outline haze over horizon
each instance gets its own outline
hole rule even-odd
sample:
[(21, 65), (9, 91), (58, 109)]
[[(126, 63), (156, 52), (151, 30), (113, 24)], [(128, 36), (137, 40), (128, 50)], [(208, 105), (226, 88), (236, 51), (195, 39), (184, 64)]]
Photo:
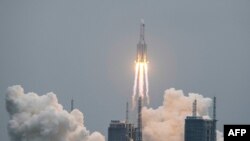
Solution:
[(248, 109), (250, 102), (250, 67), (249, 63), (250, 57), (250, 16), (250, 1), (246, 0), (237, 1), (231, 0), (215, 1), (184, 0), (154, 1), (147, 0), (129, 1), (97, 1), (93, 0), (79, 1), (54, 0), (36, 1), (29, 0), (17, 1), (1, 0), (0, 5), (0, 17), (1, 21), (0, 28), (0, 108), (1, 117), (0, 128), (0, 137), (4, 140), (9, 140), (7, 130), (8, 114), (5, 108), (5, 94), (8, 87), (14, 85), (22, 85), (26, 92), (35, 92), (42, 95), (52, 91), (57, 94), (58, 99), (65, 109), (70, 109), (70, 98), (75, 99), (75, 107), (84, 113), (86, 127), (92, 132), (99, 131), (106, 136), (108, 125), (111, 119), (125, 119), (125, 100), (130, 100), (133, 92), (134, 70), (134, 64), (137, 44), (139, 39), (139, 26), (142, 17), (146, 24), (145, 39), (148, 47), (149, 67), (149, 85), (150, 107), (156, 108), (162, 104), (165, 89), (172, 87), (183, 90), (186, 94), (192, 92), (199, 93), (206, 97), (217, 96), (217, 108), (218, 128), (221, 132), (224, 124), (245, 124), (250, 123), (250, 113)]

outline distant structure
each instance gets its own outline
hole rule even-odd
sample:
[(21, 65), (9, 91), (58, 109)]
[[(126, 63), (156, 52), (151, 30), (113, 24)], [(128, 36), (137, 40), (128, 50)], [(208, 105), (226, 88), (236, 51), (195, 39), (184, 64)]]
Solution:
[(73, 111), (74, 107), (74, 101), (75, 100), (71, 99), (71, 111)]
[(126, 119), (125, 121), (115, 120), (111, 120), (111, 122), (108, 129), (108, 141), (136, 141), (136, 129), (133, 124), (129, 122), (129, 116), (128, 105), (128, 101), (126, 104)]
[(216, 99), (214, 96), (213, 103), (213, 119), (205, 119), (200, 116), (197, 116), (197, 100), (195, 99), (193, 103), (193, 112), (192, 116), (187, 116), (185, 120), (185, 141), (216, 141), (216, 103)]
[(129, 121), (129, 105), (127, 101), (126, 106), (126, 118), (125, 123), (127, 124)]
[(130, 123), (126, 123), (118, 120), (112, 120), (108, 129), (108, 141), (135, 141), (135, 130), (134, 125)]
[(193, 103), (193, 111), (192, 114), (193, 112), (193, 117), (197, 117), (197, 100), (195, 99)]
[(138, 126), (137, 124), (137, 130), (136, 141), (142, 141), (142, 115), (141, 111), (142, 107), (142, 98), (141, 95), (138, 99), (138, 124), (137, 122)]
[(213, 131), (212, 136), (213, 136), (213, 140), (216, 141), (217, 137), (216, 130), (217, 129), (216, 124), (217, 120), (216, 119), (216, 97), (214, 97), (213, 100), (213, 128), (215, 128), (211, 131)]

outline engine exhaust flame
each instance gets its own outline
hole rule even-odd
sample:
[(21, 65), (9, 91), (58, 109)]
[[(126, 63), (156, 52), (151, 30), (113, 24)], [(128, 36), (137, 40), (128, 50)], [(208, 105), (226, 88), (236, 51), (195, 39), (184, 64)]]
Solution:
[(149, 99), (148, 90), (149, 92), (148, 83), (148, 63), (146, 62), (136, 62), (135, 67), (135, 75), (133, 91), (132, 102), (133, 108), (135, 107), (136, 99), (136, 97), (140, 97), (143, 99), (141, 100), (146, 100), (148, 105), (149, 103)]

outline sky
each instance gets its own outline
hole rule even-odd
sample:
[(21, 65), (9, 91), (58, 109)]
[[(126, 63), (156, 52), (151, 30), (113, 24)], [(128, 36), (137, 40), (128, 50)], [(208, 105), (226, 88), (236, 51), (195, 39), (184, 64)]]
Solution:
[(0, 0), (0, 7), (0, 114), (0, 137), (4, 140), (9, 140), (7, 129), (7, 124), (9, 117), (5, 107), (5, 94), (8, 87), (14, 85), (21, 85), (26, 92), (35, 92), (39, 94), (45, 94), (52, 91), (57, 95), (59, 101), (66, 109), (70, 110), (70, 99), (74, 99), (75, 107), (83, 112), (87, 128), (91, 131), (99, 131), (105, 135), (111, 119), (125, 119), (125, 113), (126, 101), (131, 99), (133, 89), (135, 50), (139, 39), (139, 25), (142, 17), (146, 23), (145, 39), (148, 47), (149, 67), (149, 93), (151, 101), (149, 106), (155, 108), (162, 104), (164, 91), (169, 88), (181, 89), (186, 93), (192, 92), (199, 93), (207, 97), (217, 96), (217, 109), (218, 129), (222, 130), (224, 124), (245, 124), (250, 123), (250, 111), (246, 108), (250, 107), (250, 67), (249, 63), (250, 57), (250, 0), (211, 0), (207, 1), (193, 0), (128, 0), (124, 1), (110, 0), (75, 0), (71, 1), (63, 0), (28, 0), (18, 1)]

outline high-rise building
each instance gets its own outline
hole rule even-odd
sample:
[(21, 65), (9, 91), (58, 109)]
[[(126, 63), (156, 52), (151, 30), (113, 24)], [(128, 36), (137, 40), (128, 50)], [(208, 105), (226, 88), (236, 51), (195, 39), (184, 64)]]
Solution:
[(135, 129), (134, 125), (130, 123), (126, 123), (118, 120), (112, 120), (108, 129), (108, 141), (135, 141)]
[(115, 120), (111, 120), (111, 122), (108, 129), (108, 141), (136, 141), (136, 129), (133, 124), (129, 122), (129, 106), (127, 101), (126, 106), (126, 119), (125, 121)]
[(204, 119), (201, 117), (187, 117), (185, 120), (185, 141), (214, 141), (213, 136), (213, 121), (208, 119)]
[(216, 100), (214, 96), (214, 102), (213, 115), (213, 119), (205, 119), (200, 116), (197, 116), (197, 100), (194, 101), (193, 106), (193, 115), (191, 116), (187, 116), (185, 120), (185, 141), (216, 141), (216, 115), (215, 117), (216, 109), (215, 105)]

